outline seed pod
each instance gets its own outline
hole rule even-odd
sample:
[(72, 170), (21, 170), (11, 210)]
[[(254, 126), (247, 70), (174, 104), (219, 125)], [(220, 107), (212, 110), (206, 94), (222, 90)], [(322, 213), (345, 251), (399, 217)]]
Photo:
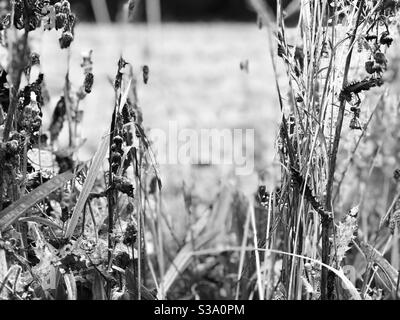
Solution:
[(59, 172), (60, 174), (72, 169), (73, 169), (74, 165), (74, 162), (71, 156), (69, 155), (65, 155), (59, 154), (57, 155), (56, 156), (56, 161), (60, 169)]
[(71, 12), (70, 4), (69, 1), (63, 0), (61, 3), (61, 11), (66, 14), (70, 14)]
[(137, 237), (137, 229), (135, 225), (133, 224), (129, 224), (126, 229), (125, 234), (124, 232), (123, 244), (130, 246), (134, 244), (135, 244)]
[(371, 74), (375, 73), (375, 69), (374, 66), (375, 62), (373, 61), (367, 61), (365, 64), (365, 68), (368, 73)]
[(383, 45), (387, 45), (387, 47), (390, 47), (393, 41), (393, 39), (390, 35), (388, 31), (384, 31), (381, 36), (380, 39), (380, 43)]
[(350, 122), (350, 129), (355, 130), (361, 130), (362, 128), (360, 122), (357, 117), (353, 117), (351, 121)]
[(257, 200), (259, 201), (261, 205), (266, 205), (268, 203), (269, 199), (269, 195), (267, 191), (265, 186), (259, 186), (257, 194)]
[(376, 63), (381, 65), (385, 67), (386, 67), (387, 63), (387, 61), (386, 57), (384, 53), (378, 51), (378, 52), (375, 53), (374, 58)]
[(60, 2), (56, 2), (54, 5), (54, 7), (56, 14), (60, 13), (61, 12), (62, 4)]
[(69, 47), (74, 39), (74, 38), (71, 32), (67, 31), (65, 32), (63, 32), (60, 39), (59, 40), (60, 45), (61, 49), (65, 49)]
[(36, 116), (35, 116), (33, 121), (32, 124), (32, 130), (33, 132), (37, 132), (39, 131), (42, 124), (42, 120), (40, 116), (38, 115)]
[(14, 140), (10, 140), (12, 141), (8, 141), (5, 145), (6, 151), (8, 154), (13, 154), (18, 152), (18, 141)]
[(61, 97), (59, 101), (58, 101), (53, 113), (52, 117), (52, 121), (49, 129), (50, 133), (50, 137), (51, 141), (55, 141), (58, 137), (62, 129), (66, 114), (66, 106), (64, 97)]
[(122, 157), (120, 153), (118, 152), (113, 152), (111, 156), (111, 162), (113, 163), (120, 164)]
[(122, 109), (121, 114), (122, 112), (123, 123), (126, 124), (131, 122), (133, 118), (133, 117), (129, 109), (129, 106), (126, 102)]
[(155, 176), (151, 179), (149, 187), (149, 194), (155, 194), (157, 190), (157, 187), (161, 189), (160, 186), (161, 181), (160, 183), (158, 176), (157, 178), (157, 176)]
[(68, 16), (66, 14), (62, 13), (57, 13), (55, 19), (55, 26), (56, 30), (59, 30), (64, 28), (68, 19)]
[(133, 213), (134, 209), (134, 205), (130, 200), (126, 206), (126, 211), (129, 213)]
[(356, 118), (359, 118), (360, 117), (360, 113), (361, 109), (358, 107), (352, 107), (351, 110), (354, 114), (355, 119)]
[(134, 188), (132, 184), (128, 179), (121, 176), (114, 176), (114, 185), (115, 189), (133, 198), (134, 196)]
[(130, 259), (129, 254), (128, 254), (125, 252), (121, 252), (117, 254), (114, 260), (114, 264), (118, 267), (122, 269), (126, 269), (129, 265), (130, 263)]
[(31, 66), (40, 65), (40, 55), (37, 53), (31, 53), (30, 58), (30, 64)]
[(146, 65), (144, 65), (142, 69), (143, 73), (143, 81), (146, 85), (148, 83), (149, 77), (149, 67)]
[(91, 73), (87, 73), (85, 77), (84, 84), (84, 88), (86, 93), (91, 93), (92, 88), (94, 81), (94, 75)]
[(117, 146), (115, 147), (119, 148), (121, 147), (123, 142), (123, 138), (120, 136), (118, 135), (113, 138), (113, 143)]

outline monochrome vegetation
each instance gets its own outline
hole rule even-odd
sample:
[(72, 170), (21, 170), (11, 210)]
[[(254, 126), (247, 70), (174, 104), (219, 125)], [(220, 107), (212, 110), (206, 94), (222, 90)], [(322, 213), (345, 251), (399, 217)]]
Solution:
[[(178, 212), (164, 212), (165, 184), (157, 157), (158, 153), (139, 101), (140, 87), (152, 81), (151, 65), (136, 65), (122, 56), (115, 63), (115, 73), (108, 86), (114, 96), (113, 105), (103, 107), (114, 111), (90, 161), (79, 161), (78, 153), (86, 141), (81, 132), (82, 118), (94, 116), (84, 112), (80, 105), (93, 93), (96, 80), (92, 50), (81, 55), (81, 82), (74, 83), (70, 76), (71, 59), (65, 60), (67, 72), (58, 80), (64, 84), (53, 106), (44, 69), (47, 62), (33, 49), (32, 36), (45, 32), (57, 34), (59, 49), (71, 53), (71, 44), (80, 36), (75, 30), (77, 18), (68, 1), (12, 0), (0, 11), (0, 44), (7, 57), (1, 60), (0, 83), (0, 300), (163, 300), (167, 299), (308, 300), (395, 300), (400, 297), (399, 282), (400, 259), (399, 238), (400, 216), (400, 98), (398, 68), (400, 0), (337, 0), (299, 1), (300, 17), (296, 28), (288, 28), (285, 23), (286, 13), (280, 0), (275, 13), (263, 0), (247, 1), (259, 18), (254, 23), (269, 43), (264, 55), (270, 58), (276, 79), (265, 79), (265, 85), (273, 85), (278, 104), (275, 111), (281, 119), (276, 135), (274, 173), (277, 181), (257, 171), (259, 183), (252, 186), (253, 196), (249, 197), (227, 179), (222, 184), (217, 195), (202, 203), (185, 183), (174, 195), (184, 208), (183, 236), (177, 235), (173, 218)], [(241, 166), (253, 151), (234, 144), (240, 154)], [(239, 64), (243, 72), (252, 72), (249, 60)], [(50, 125), (44, 126), (45, 110), (51, 110)], [(244, 141), (257, 152), (257, 145), (241, 136), (240, 144)], [(131, 0), (128, 7), (131, 15), (136, 3)], [(67, 136), (67, 144), (60, 140), (63, 131)], [(178, 153), (177, 165), (185, 154)], [(198, 160), (197, 166), (210, 166)], [(251, 170), (259, 170), (250, 163)]]

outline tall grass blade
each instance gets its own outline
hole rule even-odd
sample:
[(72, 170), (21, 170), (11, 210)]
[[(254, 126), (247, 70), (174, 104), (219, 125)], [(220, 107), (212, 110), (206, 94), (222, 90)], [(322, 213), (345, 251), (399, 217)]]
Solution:
[(68, 171), (53, 178), (32, 191), (28, 194), (22, 197), (17, 201), (13, 203), (8, 207), (0, 213), (0, 231), (4, 231), (20, 217), (30, 208), (40, 201), (45, 198), (53, 192), (60, 188), (66, 183), (73, 179), (75, 175), (72, 171)]

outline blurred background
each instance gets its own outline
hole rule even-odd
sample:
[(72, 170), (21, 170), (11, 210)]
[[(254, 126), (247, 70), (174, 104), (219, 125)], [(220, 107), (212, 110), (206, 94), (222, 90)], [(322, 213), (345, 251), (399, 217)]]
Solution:
[[(80, 66), (83, 52), (93, 50), (95, 83), (92, 92), (80, 105), (84, 112), (81, 133), (87, 140), (80, 151), (80, 161), (92, 158), (102, 136), (108, 128), (114, 104), (114, 92), (110, 81), (115, 75), (120, 54), (132, 64), (140, 79), (142, 65), (149, 65), (150, 75), (148, 84), (138, 81), (139, 102), (144, 114), (144, 124), (147, 128), (168, 129), (169, 121), (176, 121), (180, 128), (255, 129), (255, 172), (248, 176), (236, 176), (232, 167), (224, 166), (194, 165), (190, 166), (174, 165), (161, 166), (160, 170), (165, 188), (165, 210), (179, 221), (185, 213), (182, 194), (183, 182), (198, 203), (212, 204), (223, 184), (229, 181), (247, 194), (252, 195), (257, 189), (260, 177), (270, 183), (279, 171), (279, 166), (273, 169), (275, 152), (274, 145), (278, 127), (279, 113), (266, 29), (260, 30), (257, 24), (257, 17), (246, 0), (136, 0), (133, 12), (128, 19), (128, 1), (72, 0), (71, 4), (78, 18), (74, 41), (69, 52), (58, 48), (58, 35), (54, 32), (46, 32), (37, 35), (36, 50), (42, 54), (43, 67), (52, 101), (44, 121), (49, 121), (54, 107), (62, 94), (67, 66), (66, 61), (70, 60), (70, 74), (72, 82), (78, 87), (82, 82), (82, 72)], [(296, 23), (298, 14), (291, 1), (286, 1), (288, 23)], [(242, 70), (239, 64), (248, 62), (248, 69)], [(274, 9), (275, 1), (268, 1), (269, 6)], [(64, 136), (66, 142), (68, 136), (66, 132)]]

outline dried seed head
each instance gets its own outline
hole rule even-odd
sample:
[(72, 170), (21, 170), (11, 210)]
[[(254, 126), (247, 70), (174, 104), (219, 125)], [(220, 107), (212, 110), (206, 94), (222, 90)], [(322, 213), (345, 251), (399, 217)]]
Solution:
[(387, 61), (386, 57), (384, 53), (378, 51), (378, 52), (375, 53), (374, 58), (376, 63), (386, 67), (387, 63)]
[(134, 188), (132, 184), (127, 178), (120, 176), (114, 176), (114, 185), (115, 189), (133, 198), (134, 196)]
[(355, 130), (362, 130), (362, 129), (359, 119), (357, 117), (353, 117), (351, 121), (350, 122), (350, 129)]
[(357, 118), (361, 117), (360, 116), (360, 112), (361, 110), (359, 106), (354, 106), (350, 108), (350, 111), (354, 113), (354, 117)]
[(60, 13), (61, 12), (62, 4), (59, 2), (57, 2), (54, 4), (54, 8), (56, 13)]
[(68, 20), (68, 16), (64, 13), (60, 13), (62, 12), (58, 13), (57, 12), (55, 19), (55, 26), (56, 30), (59, 30), (64, 28)]
[(383, 85), (384, 84), (384, 80), (381, 78), (377, 78), (376, 81), (375, 80), (377, 86), (379, 87)]
[(92, 88), (94, 81), (94, 77), (93, 73), (87, 73), (85, 77), (84, 84), (84, 88), (86, 93), (91, 93)]
[(154, 177), (153, 177), (150, 182), (149, 190), (149, 194), (155, 194), (156, 192), (157, 181), (155, 180), (158, 178)]
[(120, 136), (118, 135), (114, 137), (113, 140), (114, 144), (118, 147), (121, 147), (123, 142), (123, 138)]
[(387, 47), (390, 47), (393, 41), (393, 39), (390, 35), (388, 31), (384, 31), (386, 32), (383, 32), (380, 38), (380, 43), (383, 45), (387, 45)]
[(148, 83), (149, 77), (149, 67), (146, 65), (144, 65), (142, 69), (143, 73), (143, 81), (146, 85)]
[(124, 244), (130, 246), (134, 244), (135, 244), (137, 237), (137, 229), (135, 225), (133, 224), (129, 224), (126, 229), (124, 236), (123, 241)]
[(10, 154), (17, 153), (18, 151), (18, 141), (14, 140), (10, 140), (12, 141), (8, 141), (5, 145), (6, 152)]
[(74, 38), (71, 32), (67, 31), (65, 32), (63, 32), (60, 39), (59, 40), (60, 45), (61, 49), (65, 49), (69, 47), (74, 39)]
[(122, 157), (120, 153), (118, 152), (113, 152), (111, 156), (111, 159), (112, 163), (120, 164)]
[(398, 182), (399, 180), (400, 182), (400, 169), (396, 169), (393, 174), (394, 179)]
[(267, 191), (266, 192), (266, 188), (263, 184), (262, 186), (259, 186), (257, 194), (257, 199), (261, 205), (265, 205), (268, 204), (269, 199), (269, 195)]
[(61, 10), (63, 13), (70, 14), (71, 12), (70, 4), (69, 1), (63, 0), (61, 3)]
[(129, 254), (125, 252), (121, 252), (117, 254), (114, 260), (115, 265), (120, 268), (122, 269), (126, 269), (129, 266), (130, 260)]
[(73, 169), (74, 165), (74, 161), (71, 156), (72, 155), (68, 155), (62, 154), (61, 153), (56, 155), (56, 161), (59, 167), (60, 168), (59, 173), (63, 173), (69, 170)]
[(375, 73), (375, 67), (374, 69), (375, 62), (373, 61), (367, 61), (365, 64), (365, 70), (370, 74), (371, 74)]
[(40, 55), (37, 53), (31, 53), (30, 58), (30, 64), (31, 66), (40, 65)]

